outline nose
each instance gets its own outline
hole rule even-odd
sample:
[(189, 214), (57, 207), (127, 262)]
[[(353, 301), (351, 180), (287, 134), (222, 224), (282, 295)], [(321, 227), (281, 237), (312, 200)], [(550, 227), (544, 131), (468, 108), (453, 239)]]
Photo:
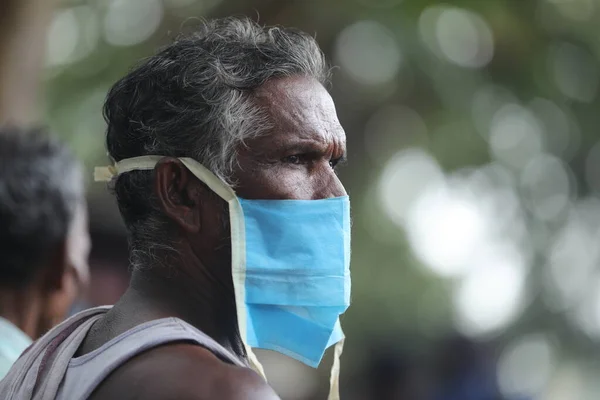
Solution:
[(314, 191), (313, 200), (333, 198), (346, 196), (347, 194), (346, 190), (344, 186), (335, 172), (328, 166), (328, 171), (323, 173), (323, 176), (317, 179), (316, 186)]

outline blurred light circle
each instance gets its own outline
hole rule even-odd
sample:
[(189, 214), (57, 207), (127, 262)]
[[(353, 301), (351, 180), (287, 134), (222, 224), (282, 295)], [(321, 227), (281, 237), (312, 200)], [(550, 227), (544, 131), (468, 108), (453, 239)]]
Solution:
[(335, 56), (342, 68), (356, 82), (367, 85), (379, 85), (387, 83), (393, 80), (400, 69), (402, 57), (399, 47), (391, 32), (380, 23), (373, 21), (359, 21), (345, 28), (338, 36), (335, 51)]
[(596, 98), (600, 77), (598, 71), (599, 66), (593, 55), (586, 50), (567, 42), (562, 42), (553, 46), (549, 52), (549, 62), (551, 74), (558, 89), (567, 97), (574, 100), (587, 103), (591, 102)]
[(505, 348), (498, 362), (498, 382), (501, 393), (508, 398), (516, 398), (522, 396), (536, 398), (540, 396), (549, 382), (555, 363), (555, 349), (548, 337), (543, 334), (530, 334), (514, 341)]
[(478, 198), (481, 207), (485, 205), (487, 218), (492, 221), (493, 231), (491, 235), (495, 238), (492, 246), (505, 245), (506, 239), (510, 238), (509, 242), (519, 244), (525, 247), (530, 246), (530, 232), (526, 223), (520, 197), (517, 192), (516, 188), (518, 184), (514, 173), (499, 163), (490, 163), (477, 169), (471, 178), (472, 182), (471, 190)]
[(448, 60), (462, 67), (475, 68), (479, 68), (488, 64), (491, 60), (493, 56), (493, 36), (491, 30), (485, 21), (478, 15), (470, 11), (454, 8), (449, 8), (439, 16), (436, 27), (436, 35), (441, 50)]
[[(477, 177), (480, 175), (487, 181), (489, 185), (493, 185), (498, 188), (508, 188), (512, 189), (516, 184), (516, 178), (514, 173), (501, 164), (496, 162), (493, 162), (482, 166), (475, 171), (474, 176)], [(506, 204), (502, 207), (505, 208)], [(515, 201), (519, 201), (515, 199)]]
[(88, 6), (77, 6), (75, 9), (80, 28), (80, 34), (78, 45), (75, 56), (75, 61), (81, 60), (91, 54), (97, 47), (100, 37), (100, 23), (98, 11), (92, 7)]
[(571, 198), (571, 186), (568, 168), (559, 158), (545, 154), (541, 154), (536, 156), (526, 165), (521, 174), (521, 185), (526, 203), (534, 215), (539, 219), (548, 221), (557, 218), (567, 207)]
[(598, 289), (593, 285), (585, 285), (585, 292), (581, 294), (581, 298), (573, 307), (568, 309), (567, 317), (570, 323), (587, 336), (592, 339), (597, 339), (600, 335), (600, 327), (598, 324), (598, 315), (599, 293), (592, 291)]
[(543, 129), (537, 118), (528, 110), (516, 104), (509, 104), (497, 111), (492, 120), (490, 128), (490, 136), (489, 143), (492, 155), (498, 160), (512, 167), (520, 169), (524, 167), (532, 157), (541, 153), (543, 148)]
[(541, 98), (536, 98), (530, 102), (529, 108), (543, 125), (545, 132), (545, 143), (547, 148), (551, 153), (568, 159), (572, 157), (576, 151), (580, 140), (579, 136), (579, 132), (575, 123), (563, 109), (553, 102), (549, 100)]
[(419, 17), (418, 24), (420, 38), (425, 45), (435, 54), (440, 57), (444, 58), (438, 43), (436, 30), (437, 22), (442, 13), (448, 8), (447, 6), (436, 5), (425, 8)]
[(570, 307), (581, 300), (586, 291), (587, 285), (593, 272), (600, 261), (600, 250), (597, 245), (599, 239), (600, 215), (600, 201), (593, 199), (580, 200), (573, 206), (568, 215), (566, 224), (558, 233), (550, 246), (548, 257), (551, 288), (554, 297), (552, 303), (560, 308)]
[(600, 193), (600, 140), (590, 149), (585, 162), (585, 176), (586, 182), (590, 189), (596, 193)]
[(77, 47), (79, 34), (80, 34), (75, 12), (74, 8), (68, 8), (56, 12), (48, 32), (47, 40), (46, 63), (49, 66), (58, 66), (66, 64), (70, 61)]
[[(427, 187), (413, 203), (408, 210), (405, 227), (409, 243), (415, 254), (429, 270), (437, 274), (446, 277), (454, 277), (463, 275), (472, 269), (488, 264), (490, 260), (498, 258), (500, 253), (505, 258), (514, 253), (514, 246), (507, 239), (517, 232), (514, 228), (519, 226), (519, 215), (512, 208), (519, 208), (513, 191), (496, 187), (480, 169), (473, 171), (463, 171), (447, 178), (438, 184)], [(519, 254), (518, 259), (523, 260), (523, 256)]]
[(377, 163), (384, 163), (396, 152), (406, 146), (407, 142), (414, 138), (424, 138), (427, 134), (427, 128), (423, 120), (418, 113), (407, 107), (399, 105), (387, 105), (373, 114), (366, 124), (365, 129), (365, 147), (372, 160)]
[[(585, 399), (584, 394), (583, 372), (577, 364), (571, 363), (560, 366), (552, 378), (543, 394), (542, 399), (546, 400)], [(594, 395), (589, 397), (590, 400), (597, 398), (597, 391)]]
[(159, 26), (162, 20), (163, 14), (163, 3), (159, 0), (110, 0), (104, 21), (104, 35), (107, 42), (112, 45), (117, 46), (131, 46), (142, 42), (149, 38), (156, 30)]
[(484, 85), (477, 90), (473, 96), (472, 101), (471, 114), (475, 126), (479, 133), (487, 140), (489, 139), (490, 127), (491, 122), (494, 116), (499, 109), (508, 104), (516, 102), (516, 98), (507, 88), (496, 85)]
[(590, 338), (596, 340), (600, 339), (600, 272), (594, 271), (590, 276), (586, 285), (582, 290), (580, 301), (571, 309), (568, 315), (571, 322)]
[(600, 337), (600, 274), (596, 272), (593, 282), (587, 289), (587, 293), (592, 293), (592, 300), (591, 298), (593, 312), (592, 317), (593, 329), (594, 337), (596, 338)]
[(521, 311), (523, 305), (526, 273), (523, 260), (500, 252), (493, 258), (488, 258), (487, 263), (481, 265), (477, 268), (471, 269), (459, 285), (454, 300), (456, 315), (455, 314), (457, 328), (466, 335), (475, 337), (488, 335), (503, 329), (515, 320)]
[(417, 199), (408, 211), (406, 230), (410, 244), (417, 257), (431, 270), (441, 276), (447, 277), (461, 275), (472, 266), (472, 258), (477, 251), (486, 245), (490, 229), (488, 217), (478, 199), (447, 181), (427, 188)]
[(46, 54), (46, 66), (52, 67), (59, 66), (80, 61), (89, 55), (96, 49), (99, 38), (99, 27), (98, 12), (93, 8), (87, 5), (83, 5), (61, 10), (57, 12), (48, 32)]
[(400, 226), (404, 225), (409, 209), (425, 189), (432, 185), (437, 185), (444, 180), (444, 175), (436, 160), (431, 155), (420, 149), (406, 149), (400, 151), (388, 161), (382, 173), (379, 183), (379, 196), (382, 208), (386, 215), (396, 224)]
[(585, 21), (590, 19), (594, 14), (595, 5), (594, 4), (594, 0), (547, 0), (554, 5), (559, 12), (565, 17), (575, 21)]
[(556, 236), (555, 227), (551, 225), (554, 225), (545, 221), (539, 220), (534, 220), (529, 222), (528, 231), (532, 247), (532, 251), (539, 252), (537, 253), (546, 254), (548, 251), (549, 245), (554, 239), (555, 234)]
[(512, 186), (507, 180), (512, 181), (503, 168), (497, 165), (480, 168), (459, 170), (444, 180), (425, 188), (407, 210), (405, 228), (408, 240), (414, 253), (426, 268), (439, 275), (446, 277), (462, 276), (475, 268), (487, 265), (490, 261), (499, 257), (515, 259), (522, 265), (525, 259), (524, 253), (516, 248), (513, 243), (526, 244), (526, 231), (518, 199)]
[(419, 19), (419, 27), (421, 38), (435, 54), (450, 62), (462, 67), (471, 68), (482, 68), (492, 60), (494, 52), (494, 41), (492, 32), (489, 26), (483, 18), (474, 12), (456, 7), (442, 6), (432, 6), (425, 9)]

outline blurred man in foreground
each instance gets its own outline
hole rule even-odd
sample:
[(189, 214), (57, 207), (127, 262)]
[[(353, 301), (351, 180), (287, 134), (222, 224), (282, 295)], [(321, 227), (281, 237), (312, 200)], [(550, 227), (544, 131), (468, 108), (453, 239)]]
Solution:
[(350, 223), (349, 198), (334, 169), (345, 156), (345, 134), (337, 118), (334, 103), (324, 87), (330, 71), (315, 40), (302, 32), (280, 28), (263, 28), (250, 21), (230, 18), (206, 23), (198, 32), (180, 39), (148, 59), (113, 86), (103, 109), (108, 124), (107, 147), (115, 165), (97, 170), (96, 179), (111, 181), (128, 232), (133, 273), (129, 289), (115, 306), (81, 312), (42, 338), (19, 360), (0, 387), (0, 398), (26, 400), (38, 395), (46, 399), (247, 399), (266, 400), (279, 398), (260, 375), (262, 370), (250, 347), (273, 349), (316, 368), (328, 346), (336, 344), (330, 399), (337, 399), (337, 378), (343, 335), (338, 319), (350, 303)]
[(64, 319), (72, 303), (87, 280), (87, 258), (90, 246), (87, 225), (87, 218), (81, 167), (65, 146), (42, 132), (35, 130), (1, 129), (0, 134), (0, 378), (2, 378), (24, 350), (37, 338)]

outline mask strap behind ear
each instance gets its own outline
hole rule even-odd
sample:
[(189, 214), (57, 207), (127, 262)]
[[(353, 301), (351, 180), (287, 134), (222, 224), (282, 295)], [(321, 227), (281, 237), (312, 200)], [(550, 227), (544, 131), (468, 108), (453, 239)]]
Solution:
[[(161, 159), (166, 157), (160, 156), (151, 155), (149, 156), (142, 156), (124, 159), (110, 166), (100, 167), (95, 167), (94, 174), (95, 181), (101, 181), (108, 182), (124, 173), (136, 170), (152, 170)], [(236, 197), (233, 189), (224, 183), (209, 170), (197, 161), (190, 158), (185, 157), (179, 159), (186, 167), (220, 197), (228, 202)]]
[[(250, 367), (262, 376), (266, 380), (264, 369), (251, 348), (247, 345), (245, 340), (247, 329), (244, 286), (245, 280), (245, 233), (242, 209), (234, 190), (201, 164), (192, 158), (178, 158), (186, 167), (191, 172), (214, 192), (229, 204), (232, 242), (232, 274), (234, 282), (234, 287), (239, 331), (247, 354)], [(95, 180), (108, 182), (124, 173), (136, 170), (152, 170), (160, 160), (166, 157), (153, 155), (151, 156), (143, 156), (124, 159), (109, 167), (96, 167), (94, 173)]]
[(340, 358), (342, 354), (344, 345), (345, 338), (335, 344), (334, 350), (333, 363), (331, 370), (330, 381), (330, 387), (329, 391), (328, 400), (340, 400), (339, 388), (340, 366)]

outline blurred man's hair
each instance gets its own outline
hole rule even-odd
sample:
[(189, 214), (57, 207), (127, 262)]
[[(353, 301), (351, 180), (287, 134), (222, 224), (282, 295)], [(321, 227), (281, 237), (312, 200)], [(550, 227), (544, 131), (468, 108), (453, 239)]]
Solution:
[(78, 204), (84, 198), (84, 185), (81, 165), (65, 145), (41, 129), (0, 128), (0, 287), (22, 287), (28, 285), (46, 261), (66, 239)]
[[(226, 18), (206, 22), (194, 33), (182, 36), (153, 56), (145, 60), (111, 88), (103, 112), (108, 125), (107, 146), (109, 154), (115, 161), (143, 155), (157, 155), (177, 157), (190, 157), (200, 162), (222, 179), (231, 183), (231, 171), (236, 162), (237, 148), (244, 140), (263, 134), (270, 128), (270, 122), (266, 112), (257, 105), (253, 98), (254, 90), (272, 78), (302, 76), (313, 78), (324, 84), (328, 82), (329, 70), (323, 54), (316, 42), (311, 36), (296, 30), (277, 27), (263, 27), (248, 19)], [(161, 212), (152, 189), (152, 173), (148, 171), (133, 171), (118, 178), (114, 187), (119, 207), (130, 236), (131, 260), (134, 268), (158, 263), (174, 250), (170, 242), (173, 230), (169, 221)]]

